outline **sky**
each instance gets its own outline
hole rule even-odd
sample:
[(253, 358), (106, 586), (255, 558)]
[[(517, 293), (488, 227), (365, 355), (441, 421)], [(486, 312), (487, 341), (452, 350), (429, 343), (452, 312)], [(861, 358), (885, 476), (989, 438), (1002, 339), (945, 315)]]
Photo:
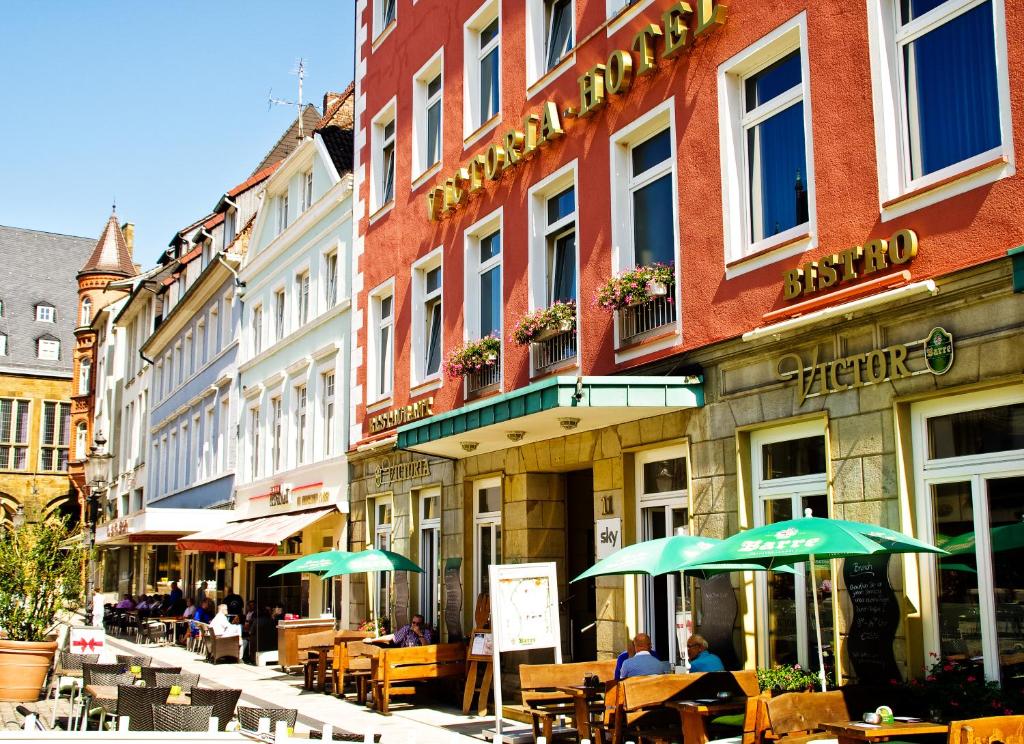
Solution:
[(303, 99), (320, 107), (325, 90), (342, 91), (353, 78), (354, 0), (269, 1), (183, 0), (0, 0), (0, 224), (94, 238), (98, 238), (116, 198), (118, 219), (135, 223), (135, 261), (149, 268), (177, 231), (208, 213), (223, 192), (246, 179), (294, 119), (295, 107), (268, 106), (268, 94), (293, 101), (297, 99), (297, 77), (292, 74), (300, 57), (306, 62)]

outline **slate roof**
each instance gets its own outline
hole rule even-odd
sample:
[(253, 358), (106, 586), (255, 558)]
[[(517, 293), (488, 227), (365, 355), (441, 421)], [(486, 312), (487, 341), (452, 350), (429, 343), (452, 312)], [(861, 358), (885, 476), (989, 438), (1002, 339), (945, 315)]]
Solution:
[[(36, 374), (71, 378), (72, 356), (75, 342), (73, 330), (77, 323), (78, 301), (76, 274), (85, 263), (96, 245), (95, 239), (12, 227), (0, 226), (0, 299), (3, 305), (0, 321), (0, 332), (7, 334), (7, 356), (0, 356), (0, 372), (19, 374)], [(55, 361), (41, 360), (36, 357), (36, 339), (46, 335), (56, 337), (61, 342), (60, 359)], [(40, 303), (52, 304), (56, 309), (56, 323), (36, 322), (35, 306)]]
[[(268, 166), (284, 160), (296, 149), (300, 142), (298, 135), (298, 126), (299, 120), (297, 116), (292, 124), (267, 154), (253, 172), (253, 176)], [(302, 119), (304, 136), (311, 137), (320, 121), (321, 116), (315, 105), (308, 103), (302, 113)]]
[(339, 175), (343, 176), (353, 170), (353, 129), (344, 129), (338, 126), (328, 126), (318, 131)]
[(93, 251), (79, 272), (79, 276), (90, 273), (118, 274), (128, 277), (133, 276), (137, 273), (131, 254), (119, 225), (116, 214), (111, 214)]

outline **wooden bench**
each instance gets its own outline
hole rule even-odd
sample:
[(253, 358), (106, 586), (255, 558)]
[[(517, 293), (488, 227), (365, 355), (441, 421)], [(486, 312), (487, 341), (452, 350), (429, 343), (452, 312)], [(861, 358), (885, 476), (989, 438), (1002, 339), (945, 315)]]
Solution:
[(646, 741), (676, 741), (682, 738), (682, 725), (681, 714), (670, 710), (666, 705), (669, 701), (702, 698), (715, 698), (719, 692), (728, 692), (735, 698), (756, 697), (759, 693), (755, 670), (733, 672), (716, 672), (643, 676), (620, 680), (606, 698), (606, 707), (602, 728), (608, 729), (613, 744), (619, 744), (624, 741), (627, 732)]
[(557, 688), (582, 684), (586, 675), (596, 675), (605, 686), (614, 680), (615, 660), (604, 661), (561, 664), (522, 664), (519, 668), (523, 712), (531, 716), (535, 740), (542, 735), (550, 742), (555, 718), (561, 716), (577, 717), (574, 700)]
[(835, 738), (821, 731), (821, 724), (826, 723), (859, 719), (861, 713), (851, 711), (844, 693), (837, 690), (824, 692), (794, 692), (762, 698), (755, 723), (755, 744), (765, 744), (769, 742), (778, 742), (786, 744), (803, 744), (807, 742)]
[(372, 664), (371, 675), (375, 710), (388, 715), (391, 696), (412, 694), (416, 691), (412, 683), (431, 681), (439, 679), (464, 679), (466, 650), (464, 643), (450, 643), (416, 647), (382, 649)]

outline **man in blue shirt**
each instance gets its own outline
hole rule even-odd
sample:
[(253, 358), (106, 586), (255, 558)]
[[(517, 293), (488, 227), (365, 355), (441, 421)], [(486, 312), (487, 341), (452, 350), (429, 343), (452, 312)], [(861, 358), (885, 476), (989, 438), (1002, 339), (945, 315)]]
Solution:
[(720, 657), (708, 651), (708, 643), (701, 635), (691, 635), (687, 644), (687, 652), (689, 659), (689, 672), (703, 672), (726, 671)]
[(645, 633), (638, 633), (634, 640), (635, 654), (623, 662), (620, 673), (620, 679), (626, 679), (630, 677), (665, 674), (667, 670), (667, 664), (654, 657), (651, 653), (651, 640), (649, 635)]

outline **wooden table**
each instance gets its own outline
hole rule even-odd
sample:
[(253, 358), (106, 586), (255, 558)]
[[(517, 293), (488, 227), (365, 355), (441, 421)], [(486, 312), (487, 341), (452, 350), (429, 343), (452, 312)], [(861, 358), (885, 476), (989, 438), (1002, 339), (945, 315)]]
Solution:
[(591, 722), (590, 718), (591, 704), (603, 700), (605, 689), (604, 684), (597, 687), (586, 687), (582, 685), (573, 685), (569, 686), (557, 686), (555, 689), (571, 698), (574, 710), (573, 721), (574, 726), (577, 730), (578, 740), (591, 739)]
[(676, 710), (680, 716), (683, 738), (686, 744), (707, 744), (709, 739), (706, 726), (707, 721), (711, 718), (745, 711), (747, 702), (745, 698), (738, 697), (710, 702), (687, 700), (674, 700), (666, 702), (666, 706)]
[(835, 735), (838, 740), (839, 744), (863, 744), (867, 742), (883, 742), (895, 737), (902, 738), (912, 736), (935, 734), (948, 735), (950, 725), (926, 721), (916, 722), (902, 722), (898, 721), (890, 724), (882, 724), (872, 725), (859, 722), (850, 721), (846, 722), (824, 723), (820, 726), (827, 732)]

